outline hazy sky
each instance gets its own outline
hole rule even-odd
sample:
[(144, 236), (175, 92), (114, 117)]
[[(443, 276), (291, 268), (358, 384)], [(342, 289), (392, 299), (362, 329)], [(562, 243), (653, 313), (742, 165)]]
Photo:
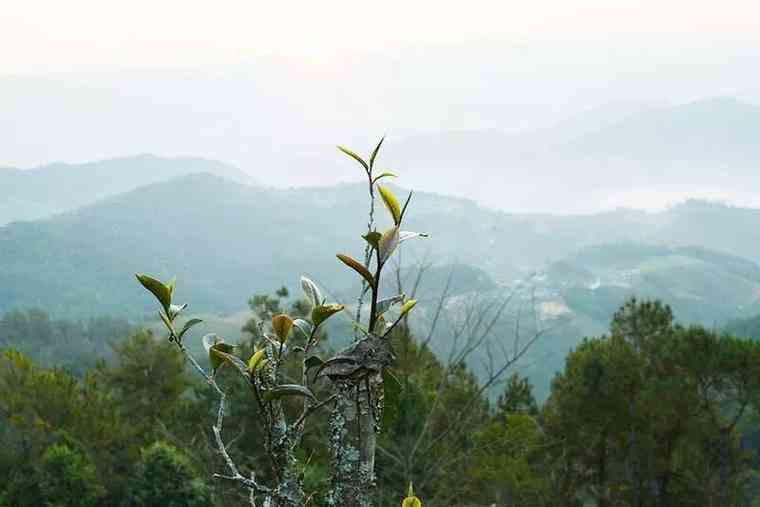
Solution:
[[(719, 172), (699, 183), (674, 176), (655, 189), (646, 178), (636, 187), (599, 188), (596, 179), (574, 176), (584, 193), (568, 193), (561, 183), (552, 194), (533, 169), (484, 166), (505, 177), (485, 185), (469, 177), (457, 184), (419, 160), (435, 151), (435, 142), (450, 143), (452, 132), (472, 132), (481, 140), (469, 150), (493, 161), (503, 149), (520, 151), (520, 143), (507, 147), (495, 132), (511, 134), (562, 125), (566, 133), (580, 134), (620, 119), (625, 111), (641, 111), (717, 97), (730, 97), (760, 105), (760, 0), (498, 0), (387, 0), (383, 2), (188, 0), (0, 0), (0, 166), (31, 167), (58, 161), (79, 162), (150, 152), (160, 156), (200, 156), (231, 163), (275, 186), (331, 184), (363, 177), (350, 162), (336, 155), (335, 143), (367, 150), (381, 134), (389, 134), (387, 161), (416, 188), (465, 195), (505, 209), (556, 212), (607, 209), (622, 205), (655, 208), (692, 196), (712, 196), (740, 202), (760, 193), (760, 185), (739, 175), (731, 187)], [(542, 177), (550, 182), (564, 182), (564, 172), (550, 163)], [(633, 171), (642, 176), (653, 169), (643, 164)], [(466, 175), (470, 165), (456, 168)]]
[(632, 34), (643, 40), (651, 34), (693, 37), (704, 40), (756, 37), (760, 26), (760, 3), (755, 0), (610, 0), (456, 0), (388, 0), (381, 2), (326, 0), (315, 1), (199, 0), (5, 0), (0, 11), (0, 72), (7, 73), (65, 70), (84, 65), (153, 66), (192, 66), (205, 63), (224, 64), (242, 62), (264, 54), (306, 56), (315, 65), (330, 65), (331, 60), (347, 53), (385, 50), (422, 44), (455, 44), (471, 41), (490, 40), (514, 42), (564, 40), (604, 40), (623, 34)]

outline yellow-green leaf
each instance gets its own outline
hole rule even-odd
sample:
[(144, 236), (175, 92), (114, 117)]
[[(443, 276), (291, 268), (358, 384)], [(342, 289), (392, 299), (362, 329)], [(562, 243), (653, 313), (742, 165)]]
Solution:
[(387, 188), (382, 186), (378, 186), (378, 190), (386, 207), (389, 211), (396, 225), (399, 225), (401, 217), (401, 207), (398, 200), (392, 192)]
[(312, 324), (316, 327), (320, 325), (330, 317), (344, 309), (344, 305), (338, 304), (330, 304), (328, 305), (322, 305), (315, 307), (312, 311)]
[(422, 504), (419, 498), (415, 497), (406, 497), (402, 502), (402, 507), (422, 507)]
[(367, 282), (370, 286), (374, 287), (375, 285), (374, 277), (365, 266), (355, 259), (347, 255), (343, 254), (337, 254), (337, 258), (342, 262), (351, 268), (363, 277)]
[(422, 503), (421, 503), (420, 499), (415, 496), (412, 483), (410, 482), (409, 484), (407, 496), (402, 502), (402, 507), (422, 507)]
[(412, 299), (410, 299), (403, 304), (400, 310), (400, 317), (404, 316), (408, 313), (416, 306), (417, 302), (416, 300)]
[(256, 371), (265, 355), (265, 350), (263, 349), (254, 353), (251, 357), (248, 362), (248, 371), (252, 372)]
[(275, 333), (281, 342), (285, 342), (291, 330), (293, 325), (293, 321), (288, 315), (284, 314), (279, 314), (272, 317), (272, 327)]
[(337, 146), (340, 151), (352, 158), (358, 162), (364, 167), (365, 171), (369, 173), (370, 169), (368, 164), (357, 154), (351, 150), (342, 146)]

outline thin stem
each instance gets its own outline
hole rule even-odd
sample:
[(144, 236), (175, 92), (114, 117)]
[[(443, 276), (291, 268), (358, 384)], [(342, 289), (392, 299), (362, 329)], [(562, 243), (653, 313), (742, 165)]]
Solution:
[[(372, 232), (374, 225), (375, 199), (374, 188), (371, 171), (367, 171), (369, 192), (370, 198), (369, 218), (367, 226), (367, 233)], [(367, 282), (362, 279), (362, 286), (359, 297), (357, 301), (356, 320), (358, 324), (361, 320), (361, 314), (364, 298), (367, 291)], [(365, 265), (369, 265), (372, 249), (369, 243), (365, 247)], [(355, 331), (355, 339), (358, 339), (358, 331)]]
[(379, 249), (376, 249), (377, 257), (377, 266), (374, 278), (374, 283), (372, 287), (371, 306), (369, 324), (369, 332), (373, 333), (377, 316), (377, 304), (379, 293), (380, 281), (380, 277), (383, 265), (380, 261), (380, 254)]

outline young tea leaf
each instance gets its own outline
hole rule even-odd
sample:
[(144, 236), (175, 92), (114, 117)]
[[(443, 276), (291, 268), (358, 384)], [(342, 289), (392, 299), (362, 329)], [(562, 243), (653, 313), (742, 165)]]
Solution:
[(333, 315), (341, 311), (345, 308), (344, 305), (336, 304), (332, 304), (328, 305), (321, 305), (313, 309), (312, 314), (312, 323), (316, 328)]
[(374, 277), (365, 266), (356, 260), (349, 256), (344, 254), (337, 254), (337, 258), (342, 262), (351, 268), (363, 277), (367, 282), (370, 286), (374, 287), (375, 285)]
[(400, 225), (401, 213), (402, 211), (399, 202), (393, 193), (387, 188), (383, 186), (378, 186), (378, 190), (386, 207), (390, 213), (396, 225)]
[(222, 338), (215, 334), (206, 334), (202, 340), (203, 346), (209, 356), (209, 360), (213, 371), (215, 372), (224, 362), (224, 357), (218, 353), (220, 352), (225, 353), (231, 353), (234, 349), (233, 345), (225, 343)]
[(357, 154), (351, 150), (342, 146), (338, 146), (338, 149), (345, 154), (352, 158), (358, 162), (364, 167), (365, 171), (369, 174), (370, 168), (366, 161), (365, 161)]
[(320, 291), (316, 284), (310, 279), (304, 276), (302, 276), (300, 280), (303, 293), (306, 297), (311, 303), (313, 307), (320, 305), (324, 300)]
[(275, 333), (281, 342), (285, 342), (293, 326), (293, 321), (288, 315), (284, 314), (280, 314), (272, 317), (272, 327)]
[(369, 245), (378, 250), (380, 240), (382, 236), (382, 234), (376, 231), (372, 231), (362, 236)]
[(263, 349), (254, 353), (249, 360), (247, 368), (249, 372), (255, 372), (261, 364), (261, 363), (264, 358), (265, 354), (265, 350)]
[(135, 276), (142, 285), (145, 288), (154, 295), (167, 313), (169, 313), (169, 309), (171, 304), (171, 291), (169, 287), (157, 279), (145, 274), (136, 274)]
[(407, 314), (416, 306), (417, 302), (416, 300), (412, 299), (410, 299), (403, 304), (400, 310), (400, 316), (399, 318), (403, 317)]

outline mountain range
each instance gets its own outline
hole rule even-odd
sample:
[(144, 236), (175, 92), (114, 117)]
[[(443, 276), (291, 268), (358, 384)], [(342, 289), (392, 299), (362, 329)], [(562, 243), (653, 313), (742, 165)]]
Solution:
[[(154, 306), (132, 275), (144, 271), (163, 279), (178, 277), (177, 300), (190, 303), (190, 312), (225, 322), (226, 329), (239, 329), (246, 300), (253, 294), (271, 292), (284, 285), (298, 292), (298, 277), (303, 273), (318, 281), (330, 299), (352, 305), (357, 295), (357, 278), (334, 258), (337, 252), (362, 257), (368, 202), (365, 184), (282, 189), (255, 185), (238, 172), (210, 162), (184, 168), (175, 178), (162, 171), (150, 175), (159, 181), (139, 185), (137, 170), (123, 186), (140, 185), (116, 194), (103, 193), (89, 204), (64, 211), (76, 201), (58, 200), (58, 214), (40, 220), (16, 221), (0, 227), (0, 312), (35, 307), (61, 317), (83, 317), (105, 314), (154, 319)], [(438, 298), (448, 284), (450, 298), (443, 307), (448, 325), (462, 318), (463, 308), (487, 307), (516, 290), (508, 315), (494, 324), (494, 339), (510, 341), (515, 332), (514, 312), (535, 307), (534, 327), (523, 325), (523, 333), (543, 327), (549, 329), (521, 364), (541, 396), (547, 393), (551, 372), (561, 369), (566, 351), (576, 345), (581, 337), (603, 333), (613, 312), (627, 297), (658, 298), (672, 305), (678, 322), (719, 326), (760, 313), (760, 210), (692, 199), (659, 213), (624, 209), (589, 215), (512, 214), (488, 208), (470, 200), (419, 191), (413, 195), (407, 228), (431, 234), (429, 238), (404, 244), (400, 257), (406, 291), (414, 282), (416, 265), (427, 266), (418, 293), (417, 323), (423, 336), (434, 317)], [(454, 339), (445, 325), (432, 345), (438, 353), (446, 353)], [(391, 223), (378, 202), (377, 215), (380, 230)], [(350, 334), (346, 322), (331, 331), (336, 335)], [(382, 286), (386, 296), (395, 293), (395, 282)], [(191, 173), (210, 165), (217, 173)], [(402, 198), (406, 189), (390, 186)], [(161, 159), (138, 157), (136, 161), (154, 160), (166, 165)]]
[(390, 152), (390, 167), (403, 167), (411, 185), (442, 193), (459, 195), (475, 199), (496, 208), (511, 210), (554, 210), (564, 212), (589, 212), (621, 205), (657, 208), (693, 196), (749, 201), (754, 205), (760, 204), (755, 195), (760, 190), (756, 176), (760, 161), (760, 147), (754, 134), (760, 130), (760, 107), (728, 97), (718, 97), (678, 105), (638, 104), (626, 107), (610, 105), (575, 116), (548, 128), (512, 133), (495, 130), (468, 130), (422, 134), (394, 143)]
[[(247, 185), (202, 172), (147, 185), (44, 220), (12, 223), (0, 228), (0, 312), (13, 307), (43, 306), (55, 313), (138, 313), (146, 308), (138, 287), (129, 280), (133, 272), (144, 271), (162, 277), (179, 276), (181, 294), (203, 311), (225, 311), (238, 309), (253, 292), (294, 284), (304, 270), (320, 280), (337, 296), (352, 286), (353, 279), (333, 256), (341, 251), (361, 258), (367, 210), (366, 188), (360, 184), (347, 184), (330, 187), (279, 189)], [(421, 192), (414, 195), (408, 225), (411, 230), (430, 233), (430, 238), (405, 246), (403, 259), (408, 264), (425, 258), (435, 264), (459, 263), (476, 267), (502, 285), (541, 271), (587, 247), (628, 242), (660, 248), (697, 247), (720, 255), (739, 256), (752, 263), (760, 260), (760, 210), (734, 207), (702, 201), (689, 201), (660, 213), (621, 210), (593, 215), (566, 216), (511, 214), (486, 208), (468, 200)], [(380, 228), (389, 225), (384, 213), (378, 213)], [(391, 187), (401, 196), (407, 191)], [(673, 255), (663, 249), (661, 258)]]
[(146, 154), (137, 156), (78, 164), (57, 163), (29, 169), (0, 168), (0, 225), (19, 220), (34, 220), (81, 207), (111, 196), (132, 190), (143, 185), (169, 180), (178, 176), (202, 172), (214, 174), (243, 183), (254, 183), (253, 178), (232, 166), (216, 161), (194, 158), (162, 158)]

